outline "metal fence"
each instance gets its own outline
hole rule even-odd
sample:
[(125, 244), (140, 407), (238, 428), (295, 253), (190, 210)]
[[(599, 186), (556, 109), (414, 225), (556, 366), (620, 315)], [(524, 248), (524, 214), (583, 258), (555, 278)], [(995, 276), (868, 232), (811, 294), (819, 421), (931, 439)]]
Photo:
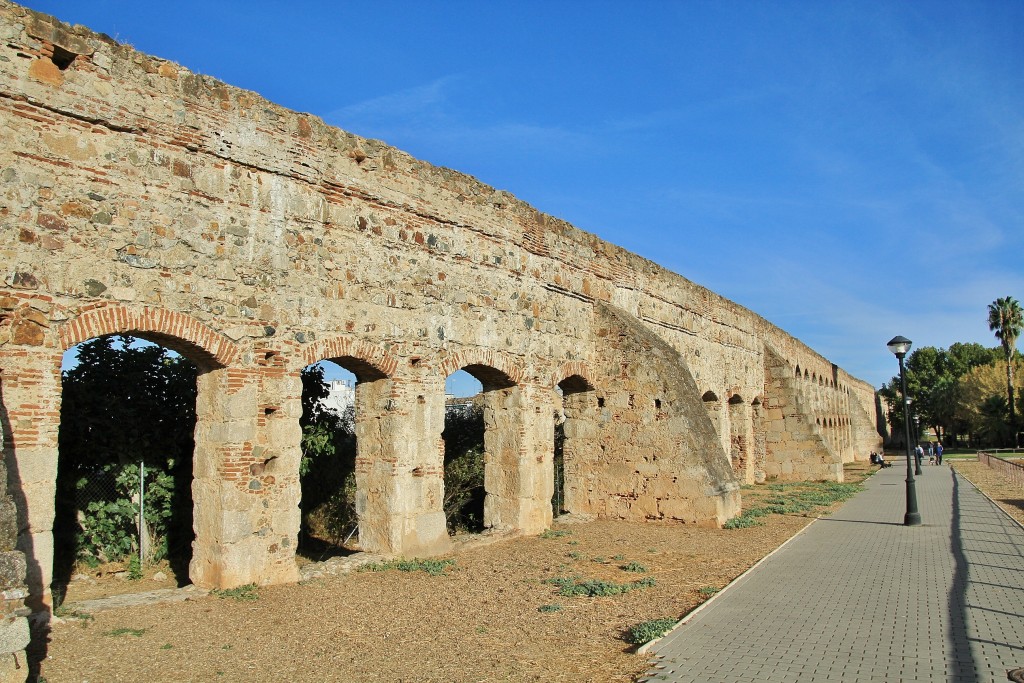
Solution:
[(977, 455), (979, 461), (992, 469), (1001, 473), (1016, 484), (1024, 487), (1024, 463), (1014, 460), (1006, 459), (1005, 455), (1021, 453), (1019, 449), (995, 449), (991, 451), (980, 451)]
[(142, 566), (152, 554), (152, 544), (149, 526), (146, 522), (147, 504), (147, 489), (152, 486), (154, 472), (150, 472), (148, 483), (146, 465), (141, 462), (99, 469), (80, 478), (75, 486), (75, 508), (79, 530), (78, 549), (79, 557), (90, 557), (100, 562), (129, 561), (134, 554)]

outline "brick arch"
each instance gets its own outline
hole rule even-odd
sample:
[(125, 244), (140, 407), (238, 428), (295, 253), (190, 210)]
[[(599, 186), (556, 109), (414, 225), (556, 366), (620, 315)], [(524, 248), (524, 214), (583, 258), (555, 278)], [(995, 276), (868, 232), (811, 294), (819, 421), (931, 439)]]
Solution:
[(446, 377), (461, 369), (466, 369), (484, 384), (491, 382), (499, 385), (508, 383), (521, 384), (525, 373), (521, 365), (500, 352), (494, 350), (473, 348), (452, 352), (440, 362), (439, 369), (442, 377)]
[(581, 361), (568, 361), (560, 366), (551, 376), (551, 386), (556, 387), (566, 380), (572, 377), (577, 377), (581, 380), (574, 383), (580, 387), (576, 391), (589, 391), (595, 389), (595, 385), (590, 376), (586, 365)]
[(353, 359), (351, 371), (359, 381), (367, 381), (389, 377), (393, 377), (398, 365), (397, 358), (373, 344), (349, 337), (334, 337), (315, 342), (304, 349), (302, 356), (304, 367), (322, 360), (343, 359)]
[(59, 327), (58, 337), (63, 349), (67, 349), (92, 338), (112, 334), (131, 334), (158, 343), (184, 355), (201, 366), (226, 367), (235, 363), (240, 353), (239, 348), (229, 339), (187, 314), (159, 308), (114, 305), (90, 310)]

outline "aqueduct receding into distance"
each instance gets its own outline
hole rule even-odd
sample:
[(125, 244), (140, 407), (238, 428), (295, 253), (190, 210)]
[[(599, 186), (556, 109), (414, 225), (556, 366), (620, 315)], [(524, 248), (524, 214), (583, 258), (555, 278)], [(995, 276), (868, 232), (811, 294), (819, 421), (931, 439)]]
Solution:
[(443, 508), (444, 377), (464, 368), (484, 384), (486, 425), (486, 526), (537, 534), (551, 524), (553, 414), (564, 399), (566, 506), (570, 511), (633, 520), (660, 519), (717, 526), (740, 511), (739, 484), (766, 479), (842, 479), (842, 464), (878, 448), (873, 389), (759, 316), (671, 272), (454, 171), (432, 166), (376, 141), (363, 139), (107, 38), (0, 0), (0, 178), (0, 239), (4, 268), (0, 292), (0, 419), (10, 492), (16, 502), (18, 547), (28, 557), (29, 590), (44, 597), (51, 571), (63, 352), (99, 334), (130, 333), (177, 350), (199, 367), (193, 482), (195, 540), (190, 575), (194, 583), (215, 588), (296, 580), (295, 547), (299, 526), (300, 370), (311, 363), (331, 358), (357, 376), (357, 498), (360, 543), (368, 550), (405, 555), (441, 554), (449, 545)]

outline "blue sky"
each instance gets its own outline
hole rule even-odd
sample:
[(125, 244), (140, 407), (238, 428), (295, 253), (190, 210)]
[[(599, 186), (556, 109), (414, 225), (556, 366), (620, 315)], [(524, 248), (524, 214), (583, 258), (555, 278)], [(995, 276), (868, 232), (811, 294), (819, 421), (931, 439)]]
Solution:
[(117, 39), (363, 136), (381, 139), (424, 160), (461, 171), (664, 266), (763, 315), (854, 375), (879, 386), (897, 371), (884, 343), (899, 333), (920, 346), (969, 341), (997, 345), (986, 324), (986, 305), (1000, 296), (1024, 297), (1024, 1), (812, 2), (609, 2), (557, 1), (344, 2), (33, 0), (27, 6), (111, 35)]

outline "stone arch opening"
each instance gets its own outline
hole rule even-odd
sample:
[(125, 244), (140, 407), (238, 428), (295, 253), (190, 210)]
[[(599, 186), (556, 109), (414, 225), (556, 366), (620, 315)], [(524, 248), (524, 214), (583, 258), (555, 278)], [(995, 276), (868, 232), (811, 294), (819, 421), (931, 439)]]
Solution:
[(486, 492), (485, 485), (485, 430), (483, 396), (483, 383), (466, 370), (458, 370), (447, 377), (445, 383), (445, 403), (444, 430), (441, 435), (444, 447), (444, 491), (443, 506), (449, 533), (468, 532), (475, 533), (483, 530)]
[(145, 574), (166, 563), (179, 586), (189, 584), (194, 541), (208, 541), (194, 532), (193, 474), (198, 434), (198, 364), (191, 360), (188, 343), (177, 343), (183, 354), (167, 348), (166, 336), (144, 332), (133, 335), (109, 334), (78, 342), (65, 352), (62, 367), (61, 406), (54, 502), (52, 574), (50, 588), (54, 607), (65, 599), (72, 574), (79, 570), (129, 570)]
[[(303, 369), (302, 459), (300, 469), (303, 552), (321, 557), (348, 553), (357, 549), (388, 552), (392, 546), (392, 513), (386, 492), (390, 490), (393, 476), (392, 455), (396, 446), (388, 439), (385, 426), (392, 408), (394, 384), (389, 372), (394, 370), (394, 360), (372, 349), (340, 340), (329, 340), (307, 351), (305, 359), (312, 362)], [(317, 360), (316, 354), (331, 354)]]
[(373, 377), (375, 382), (387, 378), (360, 359), (324, 359), (301, 369), (302, 388), (300, 425), (301, 431), (301, 456), (299, 472), (301, 518), (298, 551), (309, 559), (321, 560), (330, 556), (348, 554), (359, 541), (358, 532), (356, 469), (358, 447), (356, 424), (360, 412), (356, 402), (357, 376), (349, 367), (358, 368), (364, 378)]
[(518, 522), (521, 492), (520, 464), (522, 408), (522, 393), (516, 381), (504, 371), (484, 363), (470, 362), (458, 369), (479, 383), (479, 392), (474, 396), (466, 397), (450, 410), (446, 405), (445, 429), (443, 434), (445, 481), (445, 513), (450, 532), (474, 532), (492, 528), (514, 528)]
[(583, 501), (583, 482), (585, 475), (588, 445), (591, 450), (594, 446), (588, 439), (596, 433), (598, 405), (591, 382), (579, 374), (573, 374), (560, 381), (555, 387), (556, 400), (554, 436), (552, 513), (554, 517), (567, 513), (580, 512)]

